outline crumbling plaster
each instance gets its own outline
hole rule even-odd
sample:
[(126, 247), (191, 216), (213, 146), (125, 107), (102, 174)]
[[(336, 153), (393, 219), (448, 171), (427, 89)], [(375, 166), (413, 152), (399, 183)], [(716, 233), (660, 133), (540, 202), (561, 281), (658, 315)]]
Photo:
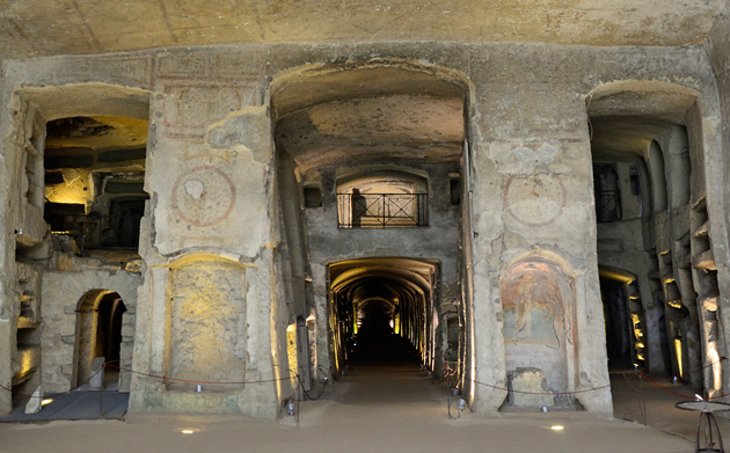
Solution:
[[(247, 317), (256, 336), (250, 361), (261, 379), (274, 377), (271, 339), (281, 341), (272, 330), (288, 317), (283, 304), (275, 316), (271, 306), (281, 305), (274, 287), (278, 273), (274, 252), (278, 238), (271, 180), (272, 148), (265, 93), (270, 78), (287, 69), (315, 62), (334, 65), (376, 58), (413, 61), (426, 66), (438, 65), (462, 72), (469, 83), (468, 129), (472, 160), (473, 264), (473, 322), (475, 379), (489, 384), (504, 385), (505, 373), (499, 293), (499, 277), (508, 262), (530, 251), (547, 249), (570, 264), (575, 279), (577, 346), (576, 387), (582, 390), (607, 384), (603, 322), (596, 268), (596, 229), (593, 208), (590, 147), (584, 98), (593, 88), (615, 80), (660, 80), (683, 85), (698, 91), (704, 137), (718, 136), (720, 113), (710, 62), (702, 48), (590, 47), (549, 45), (388, 43), (355, 45), (286, 45), (195, 48), (9, 61), (4, 65), (3, 99), (12, 99), (20, 88), (99, 82), (150, 90), (151, 98), (146, 188), (151, 197), (145, 231), (150, 243), (141, 247), (146, 269), (139, 294), (134, 364), (141, 372), (162, 372), (161, 346), (169, 262), (176, 256), (203, 250), (232, 257), (252, 267), (245, 300), (252, 312)], [(194, 395), (173, 395), (140, 377), (132, 380), (131, 411), (186, 411), (200, 408)], [(224, 205), (200, 205), (193, 219), (176, 210), (175, 195), (194, 198), (201, 179), (237, 198)], [(14, 241), (11, 227), (1, 238), (2, 265), (8, 270), (0, 287), (5, 310), (12, 302)], [(237, 411), (270, 417), (276, 396), (271, 391), (239, 395)], [(494, 413), (506, 394), (476, 385), (472, 407), (482, 413)], [(11, 157), (10, 137), (18, 123), (12, 119), (16, 104), (12, 100), (0, 113), (5, 161)], [(609, 390), (585, 394), (581, 401), (588, 410), (607, 414), (612, 410)], [(0, 171), (0, 194), (8, 200), (18, 178), (16, 166), (6, 165)], [(0, 360), (6, 364), (14, 333), (7, 315), (1, 322)], [(227, 123), (251, 126), (249, 135), (227, 141), (214, 132)], [(0, 206), (0, 217), (11, 226), (22, 211), (17, 204)], [(720, 193), (707, 198), (721, 230)], [(714, 164), (725, 162), (712, 139), (706, 149)], [(548, 200), (557, 212), (541, 210), (542, 202)], [(207, 399), (203, 405), (214, 411), (216, 401)], [(725, 181), (714, 169), (707, 175)], [(726, 247), (724, 236), (714, 247)], [(714, 193), (726, 183), (707, 188)], [(259, 402), (249, 406), (247, 397)]]

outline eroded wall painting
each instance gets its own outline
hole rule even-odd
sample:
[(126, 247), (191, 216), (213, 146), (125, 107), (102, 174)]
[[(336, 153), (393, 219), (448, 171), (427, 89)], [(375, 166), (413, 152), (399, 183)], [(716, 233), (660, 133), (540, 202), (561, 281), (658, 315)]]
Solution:
[(504, 313), (504, 325), (503, 330), (507, 371), (513, 373), (523, 369), (539, 369), (545, 377), (547, 386), (550, 390), (560, 392), (565, 391), (567, 386), (567, 350), (572, 348), (572, 330), (567, 301), (572, 294), (572, 290), (569, 279), (556, 265), (540, 257), (534, 257), (517, 262), (508, 268), (502, 281), (500, 289)]

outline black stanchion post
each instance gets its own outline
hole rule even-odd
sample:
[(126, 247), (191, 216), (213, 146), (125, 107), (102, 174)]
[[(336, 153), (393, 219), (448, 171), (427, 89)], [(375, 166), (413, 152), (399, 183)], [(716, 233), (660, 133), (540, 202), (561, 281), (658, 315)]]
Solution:
[(303, 386), (298, 374), (297, 375), (297, 380), (299, 385), (297, 387), (297, 400), (296, 421), (296, 426), (299, 427), (300, 411), (301, 392), (303, 387)]

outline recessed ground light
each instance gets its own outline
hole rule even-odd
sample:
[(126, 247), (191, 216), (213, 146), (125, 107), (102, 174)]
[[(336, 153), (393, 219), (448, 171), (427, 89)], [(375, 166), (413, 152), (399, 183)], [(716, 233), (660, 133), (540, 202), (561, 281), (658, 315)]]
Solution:
[(551, 430), (559, 432), (564, 430), (564, 426), (562, 425), (552, 425), (550, 428)]
[(45, 406), (52, 403), (55, 400), (52, 398), (46, 398), (41, 401), (41, 406)]
[(192, 429), (184, 429), (180, 431), (182, 432), (180, 433), (185, 434), (193, 434), (195, 431)]

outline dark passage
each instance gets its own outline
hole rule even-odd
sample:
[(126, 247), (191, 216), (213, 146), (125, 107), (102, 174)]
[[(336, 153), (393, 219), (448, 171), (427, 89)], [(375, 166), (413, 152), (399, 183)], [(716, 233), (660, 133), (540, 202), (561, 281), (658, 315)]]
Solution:
[(352, 362), (356, 363), (379, 364), (377, 363), (390, 364), (397, 363), (418, 364), (419, 360), (417, 351), (408, 339), (394, 333), (390, 325), (391, 319), (384, 313), (374, 310), (368, 310), (355, 338), (353, 346)]

